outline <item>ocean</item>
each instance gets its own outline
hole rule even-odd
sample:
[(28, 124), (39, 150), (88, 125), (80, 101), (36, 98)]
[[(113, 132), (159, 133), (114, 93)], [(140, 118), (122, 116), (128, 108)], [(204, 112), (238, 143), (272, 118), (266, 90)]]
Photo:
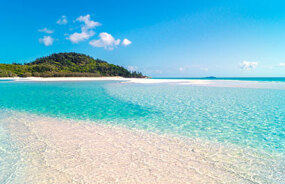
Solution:
[[(229, 150), (243, 150), (233, 157), (240, 159), (229, 158), (227, 165), (220, 166), (229, 169), (238, 176), (242, 176), (247, 179), (242, 183), (285, 183), (285, 86), (285, 78), (223, 78), (219, 79), (206, 79), (215, 81), (209, 85), (188, 85), (176, 83), (154, 83), (142, 84), (117, 81), (46, 82), (37, 82), (5, 80), (0, 81), (0, 183), (15, 183), (27, 174), (23, 160), (24, 149), (20, 146), (23, 140), (23, 135), (16, 139), (12, 136), (18, 135), (18, 131), (22, 131), (22, 122), (27, 123), (34, 120), (26, 117), (47, 118), (72, 122), (77, 121), (88, 126), (97, 125), (117, 127), (132, 131), (142, 131), (160, 136), (166, 136), (178, 138), (186, 142), (194, 139), (211, 145), (207, 149), (212, 146), (225, 147)], [(217, 153), (220, 159), (215, 164), (219, 165), (231, 152), (223, 152), (221, 148)], [(248, 174), (244, 174), (236, 167), (242, 165)], [(248, 82), (246, 86), (239, 85), (244, 81)], [(235, 183), (234, 180), (230, 181), (227, 183)], [(235, 85), (228, 86), (229, 82)], [(30, 138), (29, 143), (34, 142)], [(223, 177), (217, 173), (217, 177)], [(11, 121), (14, 127), (10, 126)]]

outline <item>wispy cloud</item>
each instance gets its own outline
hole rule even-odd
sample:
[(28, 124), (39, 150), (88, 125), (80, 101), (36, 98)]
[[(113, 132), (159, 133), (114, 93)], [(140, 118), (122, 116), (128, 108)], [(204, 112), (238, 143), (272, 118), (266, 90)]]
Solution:
[(63, 15), (56, 23), (60, 25), (64, 25), (68, 23), (67, 17)]
[(108, 50), (112, 50), (120, 44), (120, 39), (118, 39), (116, 40), (111, 34), (104, 32), (103, 32), (99, 34), (100, 39), (96, 40), (92, 40), (88, 43), (92, 46), (95, 47), (103, 47), (103, 48)]
[(281, 63), (283, 62), (279, 63), (276, 67), (285, 67), (285, 63)]
[(50, 34), (54, 33), (54, 30), (51, 30), (47, 28), (42, 28), (44, 29), (38, 29), (38, 32), (42, 32), (45, 33)]
[(132, 44), (132, 42), (126, 38), (122, 41), (122, 45), (125, 46), (127, 46), (131, 44)]
[(141, 71), (147, 75), (158, 75), (162, 74), (166, 71), (164, 67), (163, 69), (159, 66), (153, 66), (149, 67), (144, 67), (140, 68), (140, 72)]
[(72, 34), (71, 34), (66, 38), (69, 40), (73, 43), (77, 43), (82, 41), (87, 40), (91, 37), (95, 35), (95, 32), (91, 29), (97, 28), (95, 27), (102, 25), (98, 22), (92, 21), (89, 14), (85, 15), (87, 16), (81, 16), (76, 19), (76, 21), (85, 23), (81, 25), (81, 32), (76, 32)]
[(138, 69), (138, 67), (136, 66), (128, 66), (127, 69), (132, 72), (139, 70)]
[(239, 64), (239, 65), (241, 69), (248, 70), (254, 69), (258, 66), (258, 62), (254, 62), (244, 61)]
[(101, 26), (101, 23), (97, 22), (91, 20), (91, 18), (89, 14), (86, 14), (88, 15), (78, 17), (76, 20), (77, 21), (85, 23), (81, 26), (82, 32), (85, 31), (90, 30), (88, 29), (93, 29), (99, 26)]
[(53, 44), (54, 40), (51, 36), (44, 36), (44, 37), (39, 39), (39, 42), (45, 45), (46, 46), (51, 46)]
[(198, 70), (206, 72), (209, 70), (207, 67), (205, 67), (198, 65), (190, 65), (186, 66), (182, 66), (177, 69), (181, 72), (184, 72), (192, 70)]

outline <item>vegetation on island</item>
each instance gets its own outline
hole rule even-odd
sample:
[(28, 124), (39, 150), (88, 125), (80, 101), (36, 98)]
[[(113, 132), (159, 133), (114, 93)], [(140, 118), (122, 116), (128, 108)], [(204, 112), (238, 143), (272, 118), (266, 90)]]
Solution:
[(107, 63), (107, 62), (99, 59), (95, 59), (87, 55), (71, 52), (69, 53), (58, 53), (45, 57), (39, 58), (32, 62), (23, 64), (14, 63), (12, 64), (0, 64), (0, 77), (63, 77), (91, 77), (112, 76), (131, 77), (136, 78), (140, 78), (144, 77), (142, 73), (134, 71), (132, 73), (123, 67), (116, 65)]

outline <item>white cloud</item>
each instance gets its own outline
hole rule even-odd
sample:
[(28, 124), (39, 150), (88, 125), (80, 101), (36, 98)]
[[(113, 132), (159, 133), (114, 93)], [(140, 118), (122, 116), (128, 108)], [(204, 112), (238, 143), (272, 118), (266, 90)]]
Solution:
[(43, 32), (49, 34), (55, 33), (54, 32), (54, 30), (49, 30), (48, 28), (44, 28), (42, 29), (38, 29), (38, 32)]
[(39, 39), (39, 42), (45, 45), (46, 46), (51, 46), (53, 44), (54, 40), (51, 36), (44, 36), (44, 37)]
[(82, 32), (86, 31), (90, 29), (94, 29), (94, 28), (99, 26), (102, 25), (98, 22), (93, 21), (90, 19), (90, 15), (88, 14), (85, 16), (81, 16), (76, 19), (76, 21), (83, 22), (84, 24), (83, 26), (82, 24), (81, 30), (82, 28)]
[(67, 39), (71, 41), (73, 43), (77, 43), (81, 41), (87, 40), (91, 37), (95, 35), (95, 32), (91, 29), (97, 28), (95, 27), (102, 25), (98, 22), (92, 21), (89, 14), (85, 15), (87, 16), (81, 16), (76, 19), (76, 21), (82, 22), (85, 24), (81, 25), (81, 33), (76, 32), (68, 36)]
[[(73, 43), (78, 43), (89, 39), (96, 34), (93, 30), (97, 27), (102, 25), (101, 24), (101, 23), (91, 20), (91, 18), (90, 14), (87, 14), (87, 15), (76, 18), (75, 22), (80, 22), (81, 24), (81, 32), (75, 32), (71, 34), (67, 35), (65, 35), (67, 40), (69, 40)], [(124, 46), (128, 46), (128, 45), (132, 44), (132, 42), (126, 38), (121, 42), (121, 40), (119, 39), (115, 39), (111, 34), (104, 32), (103, 32), (99, 34), (99, 39), (95, 39), (90, 41), (89, 44), (94, 47), (103, 47), (103, 48), (108, 50), (112, 50), (121, 44)], [(61, 18), (66, 18), (65, 16)]]
[(120, 39), (115, 40), (115, 39), (112, 35), (105, 32), (103, 32), (99, 34), (100, 39), (98, 40), (92, 40), (88, 43), (94, 47), (104, 47), (105, 49), (112, 50), (120, 44)]
[(280, 63), (276, 66), (279, 67), (285, 67), (285, 63)]
[(87, 40), (91, 37), (95, 35), (95, 32), (91, 30), (90, 31), (86, 31), (79, 33), (76, 32), (68, 36), (70, 37), (66, 38), (71, 41), (73, 43), (77, 43), (81, 41)]
[(66, 16), (62, 16), (56, 23), (60, 25), (64, 25), (68, 23), (67, 18)]
[(136, 66), (128, 66), (127, 69), (132, 72), (139, 70), (138, 69), (138, 67)]
[(125, 38), (122, 42), (122, 45), (127, 46), (131, 44), (132, 42), (129, 40)]
[(241, 63), (240, 64), (240, 68), (246, 70), (254, 69), (258, 66), (258, 62), (254, 62), (244, 61)]

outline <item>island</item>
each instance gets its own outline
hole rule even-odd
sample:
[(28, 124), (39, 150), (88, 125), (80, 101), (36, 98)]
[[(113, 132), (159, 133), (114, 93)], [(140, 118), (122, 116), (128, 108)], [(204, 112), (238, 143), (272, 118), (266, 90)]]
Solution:
[(214, 76), (207, 76), (209, 77), (205, 77), (205, 79), (216, 79), (216, 77)]
[(142, 73), (134, 71), (133, 72), (129, 71), (123, 67), (109, 63), (100, 59), (95, 59), (87, 55), (73, 52), (66, 53), (56, 53), (49, 56), (36, 59), (35, 61), (23, 64), (16, 63), (8, 64), (0, 64), (0, 77), (98, 77), (117, 76), (129, 78), (142, 78), (147, 77), (142, 75)]

